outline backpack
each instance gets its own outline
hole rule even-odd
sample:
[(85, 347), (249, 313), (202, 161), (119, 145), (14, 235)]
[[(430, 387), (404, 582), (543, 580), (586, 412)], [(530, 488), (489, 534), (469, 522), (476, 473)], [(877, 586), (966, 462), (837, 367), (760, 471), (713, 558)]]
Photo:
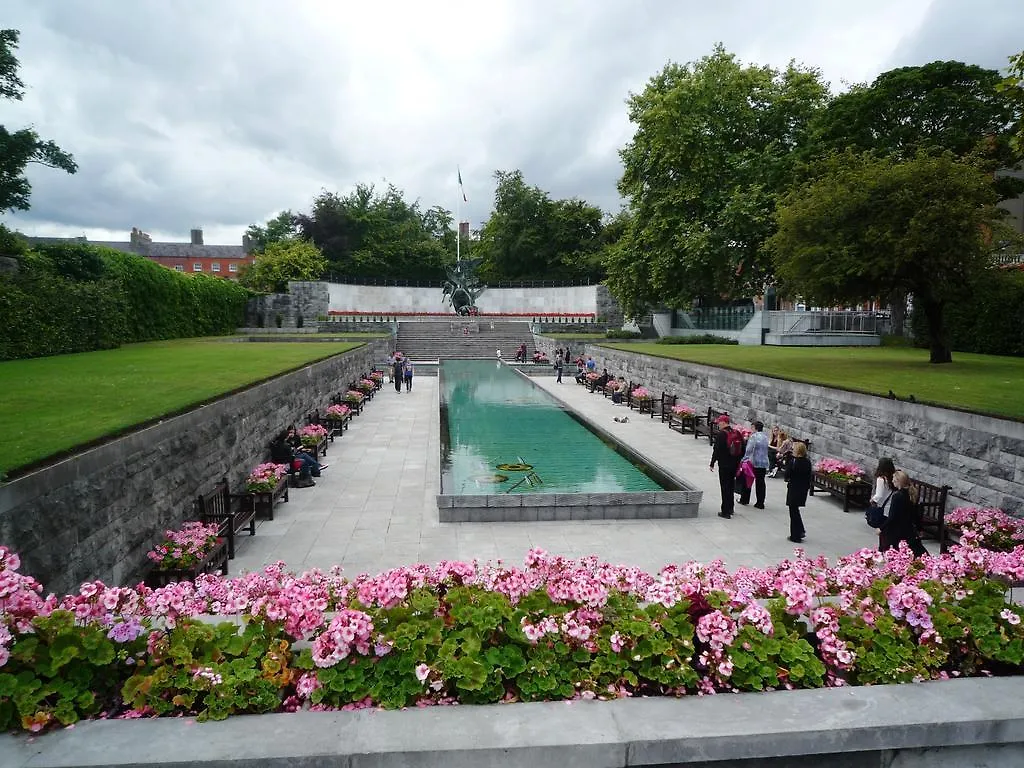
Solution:
[(727, 433), (727, 445), (730, 456), (738, 459), (744, 455), (744, 450), (743, 439), (737, 431), (730, 429)]

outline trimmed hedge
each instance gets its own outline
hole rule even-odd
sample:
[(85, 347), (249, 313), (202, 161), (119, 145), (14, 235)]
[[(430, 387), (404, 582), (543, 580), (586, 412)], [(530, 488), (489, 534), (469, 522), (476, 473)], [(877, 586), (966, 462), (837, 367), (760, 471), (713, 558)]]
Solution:
[(232, 333), (243, 321), (249, 291), (231, 281), (210, 276), (177, 273), (139, 256), (81, 243), (42, 245), (33, 250), (13, 247), (4, 239), (10, 254), (18, 260), (18, 272), (0, 274), (0, 360), (26, 358), (113, 348), (125, 343)]
[[(1017, 269), (993, 269), (967, 283), (959, 300), (946, 306), (944, 317), (950, 345), (953, 351), (1012, 356), (1024, 356), (1024, 271)], [(924, 312), (913, 311), (911, 322), (916, 345), (928, 347), (928, 324)]]
[(738, 341), (730, 338), (717, 336), (712, 334), (701, 334), (703, 335), (685, 336), (670, 336), (659, 339), (658, 344), (673, 345), (702, 344), (711, 344), (738, 345)]

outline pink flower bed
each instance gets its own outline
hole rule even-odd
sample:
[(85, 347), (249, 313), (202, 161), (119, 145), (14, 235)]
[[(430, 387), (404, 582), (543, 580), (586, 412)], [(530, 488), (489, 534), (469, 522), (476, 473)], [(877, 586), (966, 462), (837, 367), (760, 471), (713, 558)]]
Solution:
[(695, 411), (692, 407), (682, 404), (672, 406), (671, 410), (676, 416), (685, 417), (689, 417), (695, 415)]
[(205, 524), (195, 521), (185, 523), (180, 530), (165, 530), (165, 539), (146, 554), (160, 569), (183, 569), (191, 567), (205, 558), (217, 544), (218, 528), (216, 524)]
[[(906, 682), (968, 675), (1019, 674), (1024, 656), (1024, 634), (1018, 606), (1006, 601), (1005, 580), (1024, 580), (1024, 546), (997, 553), (976, 546), (955, 546), (949, 554), (914, 560), (906, 549), (883, 554), (867, 548), (832, 563), (797, 555), (771, 567), (726, 570), (720, 561), (671, 565), (654, 574), (590, 557), (574, 560), (531, 549), (521, 567), (473, 561), (415, 565), (346, 580), (339, 568), (293, 575), (280, 563), (232, 579), (210, 575), (156, 589), (84, 583), (76, 594), (43, 596), (39, 583), (20, 573), (18, 556), (0, 547), (0, 727), (36, 730), (85, 717), (132, 717), (186, 714), (215, 719), (234, 714), (318, 708), (402, 707), (462, 703), (692, 694)], [(242, 618), (242, 626), (198, 621), (207, 614)]]
[(349, 407), (343, 404), (330, 405), (326, 410), (326, 414), (327, 418), (340, 420), (343, 419), (351, 413)]
[(632, 391), (632, 397), (636, 400), (649, 400), (653, 397), (651, 393), (645, 388), (641, 386), (637, 386)]
[(286, 476), (289, 468), (285, 465), (273, 463), (264, 463), (259, 465), (251, 472), (246, 481), (246, 487), (249, 492), (266, 492), (273, 491), (282, 477)]
[(1006, 514), (1003, 510), (972, 507), (959, 507), (946, 514), (946, 524), (958, 532), (961, 544), (980, 547), (995, 551), (1010, 551), (1024, 543), (1024, 521)]
[(866, 473), (859, 465), (834, 458), (823, 458), (816, 463), (814, 467), (814, 471), (835, 477), (837, 479), (845, 480), (864, 479)]

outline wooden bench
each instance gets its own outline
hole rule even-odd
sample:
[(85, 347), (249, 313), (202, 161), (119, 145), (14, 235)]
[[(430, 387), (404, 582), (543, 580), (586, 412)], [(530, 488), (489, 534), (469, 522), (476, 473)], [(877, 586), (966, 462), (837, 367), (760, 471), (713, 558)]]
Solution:
[(655, 415), (658, 415), (663, 423), (670, 421), (672, 414), (671, 410), (677, 403), (677, 396), (674, 394), (670, 395), (663, 391), (660, 400), (655, 402), (654, 406), (651, 410), (651, 418), (653, 419)]
[(153, 568), (147, 574), (145, 580), (148, 585), (154, 588), (162, 587), (174, 582), (191, 581), (200, 575), (206, 573), (219, 573), (223, 575), (228, 575), (228, 546), (225, 539), (219, 539), (217, 546), (203, 560), (187, 569), (165, 569)]
[(722, 416), (728, 415), (727, 412), (719, 410), (709, 407), (707, 413), (706, 420), (699, 430), (695, 430), (695, 437), (704, 435), (708, 436), (709, 442), (713, 444), (716, 436), (720, 429), (717, 420)]
[(227, 557), (232, 560), (235, 556), (235, 536), (247, 527), (250, 537), (256, 534), (255, 507), (249, 494), (231, 494), (226, 476), (215, 484), (214, 488), (208, 493), (199, 495), (194, 502), (194, 513), (197, 518), (205, 523), (219, 525), (218, 535), (227, 540)]
[(346, 414), (344, 418), (335, 418), (326, 414), (321, 416), (318, 410), (310, 413), (306, 418), (307, 424), (317, 424), (326, 428), (328, 432), (328, 440), (333, 443), (335, 437), (342, 437), (345, 430), (348, 429), (351, 418), (351, 414)]
[(911, 486), (917, 490), (921, 537), (938, 540), (941, 554), (946, 552), (952, 540), (945, 521), (946, 507), (950, 486), (936, 486), (919, 480), (911, 479)]
[(810, 496), (814, 495), (815, 490), (822, 490), (843, 501), (843, 512), (849, 512), (852, 504), (865, 509), (868, 506), (873, 489), (871, 484), (864, 480), (851, 480), (847, 481), (839, 480), (823, 473), (813, 472), (812, 483), (809, 490)]
[(377, 390), (375, 386), (366, 391), (360, 388), (359, 385), (361, 380), (357, 380), (350, 383), (349, 389), (361, 392), (364, 396), (364, 402), (372, 399)]

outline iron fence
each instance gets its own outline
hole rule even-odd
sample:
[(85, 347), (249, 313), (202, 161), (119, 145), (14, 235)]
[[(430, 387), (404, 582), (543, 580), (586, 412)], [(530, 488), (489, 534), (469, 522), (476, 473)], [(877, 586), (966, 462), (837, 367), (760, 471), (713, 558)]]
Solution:
[(882, 331), (886, 318), (881, 313), (866, 311), (805, 311), (801, 312), (774, 311), (766, 313), (765, 326), (770, 333), (789, 334), (862, 334), (877, 335)]

